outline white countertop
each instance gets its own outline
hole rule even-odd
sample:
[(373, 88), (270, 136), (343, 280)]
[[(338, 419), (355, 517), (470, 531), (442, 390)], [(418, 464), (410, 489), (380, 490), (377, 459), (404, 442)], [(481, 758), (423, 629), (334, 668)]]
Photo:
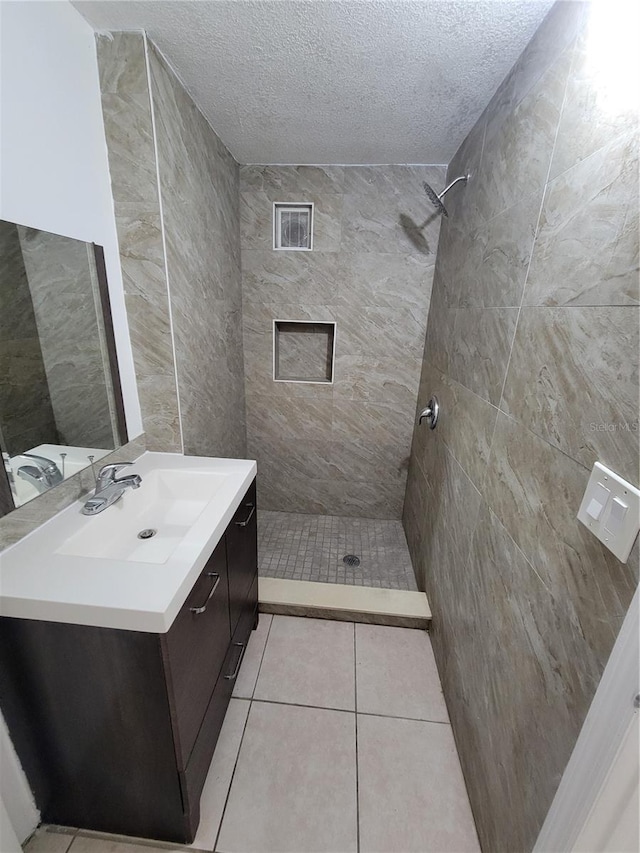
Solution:
[(168, 630), (210, 555), (219, 541), (258, 470), (255, 461), (201, 457), (187, 457), (177, 454), (147, 452), (120, 474), (139, 473), (143, 479), (138, 493), (144, 497), (145, 475), (155, 470), (178, 470), (186, 473), (211, 472), (224, 476), (215, 495), (205, 506), (186, 535), (164, 562), (144, 562), (95, 556), (87, 557), (58, 552), (79, 531), (95, 529), (97, 535), (101, 516), (114, 512), (126, 513), (130, 490), (115, 504), (97, 516), (89, 517), (80, 513), (84, 500), (75, 503), (0, 554), (0, 615), (13, 617), (160, 633)]

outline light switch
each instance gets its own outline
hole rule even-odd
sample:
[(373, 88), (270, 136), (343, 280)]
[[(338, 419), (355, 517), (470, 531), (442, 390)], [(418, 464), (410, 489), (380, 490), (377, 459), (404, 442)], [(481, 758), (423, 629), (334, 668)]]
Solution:
[(586, 511), (589, 516), (595, 521), (599, 521), (606, 505), (611, 494), (610, 490), (605, 487), (602, 483), (598, 482), (595, 487), (594, 491)]
[(626, 514), (628, 510), (628, 505), (623, 502), (620, 498), (616, 497), (612, 500), (608, 518), (605, 524), (605, 529), (614, 535), (618, 535), (622, 528)]
[(596, 462), (590, 476), (577, 517), (621, 562), (626, 562), (640, 529), (640, 490), (600, 463)]

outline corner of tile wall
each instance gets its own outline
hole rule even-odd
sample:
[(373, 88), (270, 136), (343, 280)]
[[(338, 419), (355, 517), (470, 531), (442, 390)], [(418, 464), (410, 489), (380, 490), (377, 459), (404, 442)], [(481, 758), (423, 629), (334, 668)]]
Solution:
[(141, 411), (149, 449), (209, 456), (245, 456), (246, 448), (240, 273), (239, 166), (187, 93), (161, 52), (143, 33), (116, 32), (97, 38), (103, 111), (128, 318)]
[(142, 419), (150, 450), (180, 452), (182, 448), (180, 416), (172, 335), (161, 205), (159, 193), (150, 85), (148, 76), (144, 33), (116, 32), (97, 35), (97, 55), (102, 97), (102, 108), (128, 321)]

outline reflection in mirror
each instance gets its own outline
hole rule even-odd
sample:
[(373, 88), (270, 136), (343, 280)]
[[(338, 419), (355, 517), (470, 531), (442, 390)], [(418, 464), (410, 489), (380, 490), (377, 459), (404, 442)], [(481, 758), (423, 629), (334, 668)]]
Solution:
[(92, 244), (0, 220), (0, 441), (6, 478), (0, 489), (5, 495), (5, 512), (10, 492), (12, 506), (20, 506), (106, 455), (126, 441), (123, 412), (102, 250)]

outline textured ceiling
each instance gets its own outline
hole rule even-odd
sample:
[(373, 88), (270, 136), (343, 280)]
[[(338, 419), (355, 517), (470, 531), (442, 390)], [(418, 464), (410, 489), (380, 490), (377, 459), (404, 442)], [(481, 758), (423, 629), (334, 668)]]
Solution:
[(78, 0), (73, 4), (96, 29), (145, 29), (177, 72), (193, 99), (240, 163), (309, 163), (447, 163), (551, 6), (551, 0), (267, 0)]

